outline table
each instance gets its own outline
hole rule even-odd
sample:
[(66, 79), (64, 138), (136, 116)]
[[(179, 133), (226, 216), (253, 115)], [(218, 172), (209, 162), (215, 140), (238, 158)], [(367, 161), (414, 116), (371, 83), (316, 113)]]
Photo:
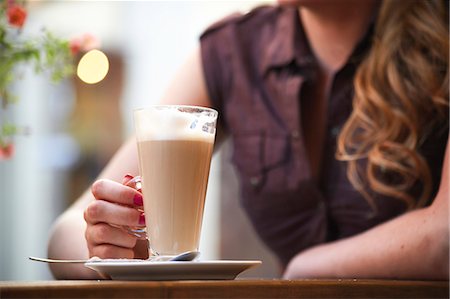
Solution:
[(416, 281), (341, 279), (337, 280), (247, 280), (243, 279), (230, 281), (147, 281), (143, 282), (131, 281), (68, 281), (0, 282), (0, 298), (148, 298), (448, 298), (449, 292), (449, 283), (445, 281)]

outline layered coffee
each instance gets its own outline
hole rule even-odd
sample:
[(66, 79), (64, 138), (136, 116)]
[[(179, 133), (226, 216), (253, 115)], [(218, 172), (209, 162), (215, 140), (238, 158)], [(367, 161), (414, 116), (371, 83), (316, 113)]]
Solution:
[[(205, 124), (200, 124), (198, 117), (172, 112), (157, 116), (147, 121), (154, 123), (151, 129), (143, 128), (137, 128), (140, 173), (142, 177), (145, 215), (151, 255), (174, 255), (185, 251), (198, 250), (210, 165), (214, 142), (214, 131), (205, 130)], [(148, 133), (142, 135), (142, 130)], [(135, 121), (139, 121), (138, 116)]]

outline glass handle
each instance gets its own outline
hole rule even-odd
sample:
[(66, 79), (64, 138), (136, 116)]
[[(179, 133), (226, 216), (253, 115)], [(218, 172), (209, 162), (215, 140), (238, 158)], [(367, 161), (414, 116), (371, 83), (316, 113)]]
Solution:
[[(147, 238), (147, 231), (145, 226), (138, 226), (134, 227), (126, 226), (120, 226), (119, 228), (123, 229), (125, 231), (130, 234), (135, 236), (142, 240), (148, 239)], [(135, 176), (127, 182), (126, 181), (125, 185), (134, 189), (140, 192), (142, 192), (142, 181), (140, 176)], [(138, 211), (143, 212), (145, 212), (141, 209), (138, 209)]]

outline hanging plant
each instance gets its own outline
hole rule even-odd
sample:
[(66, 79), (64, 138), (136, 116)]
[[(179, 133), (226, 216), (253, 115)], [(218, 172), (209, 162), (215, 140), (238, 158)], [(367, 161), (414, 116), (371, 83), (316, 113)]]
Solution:
[(18, 134), (25, 134), (26, 130), (1, 117), (10, 106), (18, 101), (17, 96), (11, 92), (10, 88), (12, 84), (20, 78), (14, 70), (19, 65), (32, 65), (35, 73), (41, 73), (45, 71), (50, 77), (53, 82), (57, 82), (72, 74), (74, 70), (74, 58), (79, 52), (90, 48), (98, 44), (97, 40), (92, 35), (86, 34), (75, 38), (70, 41), (58, 38), (46, 29), (42, 30), (38, 36), (29, 37), (22, 34), (22, 30), (26, 23), (28, 13), (25, 7), (25, 1), (4, 0), (0, 0), (0, 111), (0, 146), (0, 160), (8, 159), (13, 155), (14, 151), (13, 137)]

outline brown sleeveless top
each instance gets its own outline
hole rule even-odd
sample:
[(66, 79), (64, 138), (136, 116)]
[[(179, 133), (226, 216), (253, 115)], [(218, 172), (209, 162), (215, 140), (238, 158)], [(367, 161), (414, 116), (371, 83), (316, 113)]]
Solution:
[[(314, 181), (306, 154), (300, 116), (301, 101), (312, 101), (307, 90), (315, 79), (317, 63), (310, 49), (300, 21), (297, 7), (258, 7), (245, 15), (233, 15), (211, 26), (201, 37), (201, 54), (208, 91), (211, 101), (220, 114), (219, 122), (232, 136), (234, 152), (232, 160), (239, 175), (243, 205), (261, 239), (274, 251), (285, 266), (296, 253), (314, 245), (347, 237), (364, 231), (404, 212), (406, 207), (398, 200), (374, 194), (378, 210), (375, 215), (361, 194), (353, 188), (346, 175), (346, 163), (335, 160), (336, 138), (352, 110), (353, 82), (355, 71), (370, 47), (372, 32), (371, 28), (355, 48), (347, 63), (334, 77), (328, 102), (325, 140), (320, 181)], [(448, 126), (428, 138), (421, 150), (428, 162), (433, 176), (434, 189), (433, 198), (438, 187), (448, 133)]]

